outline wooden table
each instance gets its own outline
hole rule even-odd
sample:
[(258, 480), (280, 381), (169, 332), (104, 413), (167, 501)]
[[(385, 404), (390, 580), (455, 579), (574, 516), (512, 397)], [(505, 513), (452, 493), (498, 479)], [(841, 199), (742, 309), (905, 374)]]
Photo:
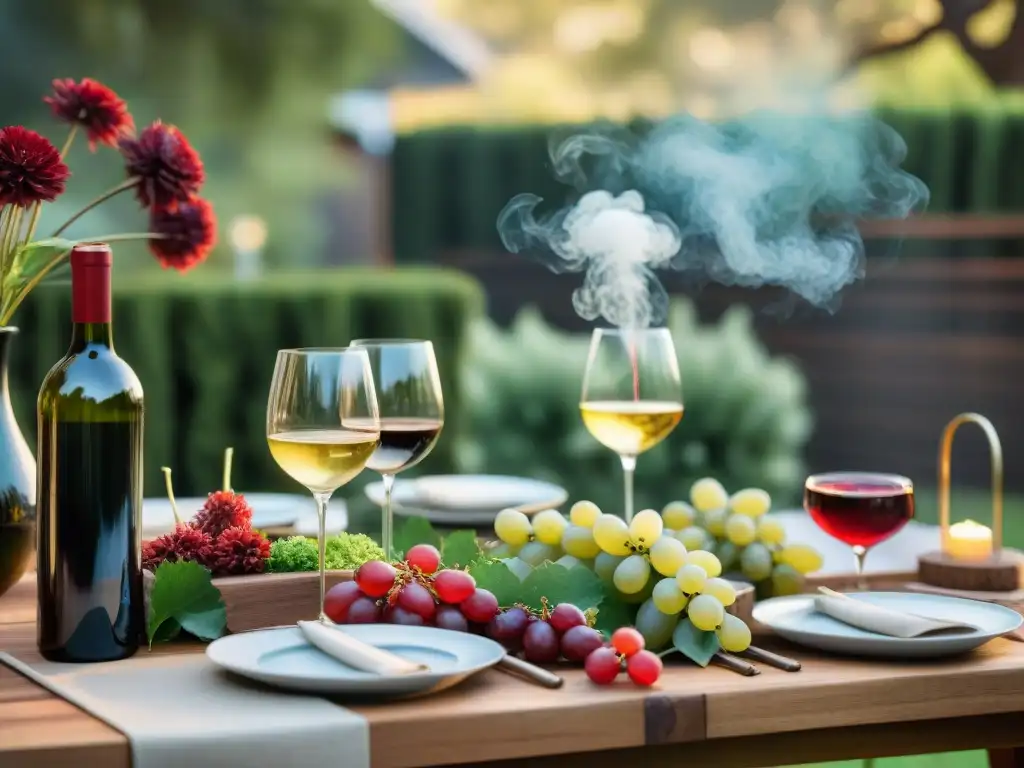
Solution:
[[(565, 669), (566, 686), (556, 691), (545, 690), (491, 670), (450, 691), (421, 700), (351, 707), (368, 719), (374, 768), (479, 764), (594, 768), (598, 766), (770, 766), (824, 760), (927, 753), (976, 748), (1003, 749), (999, 765), (1013, 765), (1017, 746), (1024, 745), (1024, 644), (999, 638), (965, 659), (895, 664), (831, 658), (787, 646), (778, 648), (804, 662), (803, 672), (787, 673), (762, 666), (761, 676), (748, 678), (717, 668), (700, 669), (686, 664), (670, 664), (656, 690), (641, 690), (626, 682), (601, 690), (588, 683), (580, 669)], [(128, 768), (131, 762), (125, 736), (7, 668), (0, 665), (0, 767), (73, 765), (77, 768)], [(34, 579), (29, 577), (0, 599), (0, 648), (27, 659), (35, 654)], [(201, 645), (177, 644), (161, 648), (155, 653), (199, 653)]]

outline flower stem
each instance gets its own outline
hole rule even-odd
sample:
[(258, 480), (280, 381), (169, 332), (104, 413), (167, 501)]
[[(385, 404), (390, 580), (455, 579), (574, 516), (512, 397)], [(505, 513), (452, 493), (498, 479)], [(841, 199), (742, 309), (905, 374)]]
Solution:
[(73, 123), (65, 142), (61, 150), (60, 156), (63, 161), (69, 151), (78, 130), (78, 123)]
[(166, 239), (169, 237), (163, 234), (150, 232), (142, 233), (128, 233), (104, 235), (93, 237), (88, 239), (89, 242), (102, 242), (107, 243), (121, 241), (133, 241), (159, 239)]
[(0, 326), (7, 325), (16, 309), (32, 290), (57, 266), (67, 257), (67, 251), (57, 256), (49, 263), (43, 267), (27, 282), (23, 285), (11, 302), (4, 302), (2, 309), (2, 315), (0, 315)]
[(57, 237), (62, 233), (73, 223), (83, 215), (100, 204), (122, 192), (133, 188), (138, 185), (140, 179), (133, 176), (120, 184), (112, 188), (90, 202), (72, 216), (54, 232), (53, 237)]
[(233, 453), (233, 447), (226, 447), (224, 455), (224, 460), (222, 482), (222, 491), (231, 491), (231, 477)]
[(173, 490), (172, 478), (172, 471), (170, 467), (161, 467), (161, 471), (165, 474), (165, 483), (167, 494), (175, 520), (177, 525), (181, 525), (183, 521), (179, 515)]
[(41, 202), (36, 202), (33, 207), (25, 239), (25, 243), (31, 242), (35, 233), (39, 218), (41, 214)]

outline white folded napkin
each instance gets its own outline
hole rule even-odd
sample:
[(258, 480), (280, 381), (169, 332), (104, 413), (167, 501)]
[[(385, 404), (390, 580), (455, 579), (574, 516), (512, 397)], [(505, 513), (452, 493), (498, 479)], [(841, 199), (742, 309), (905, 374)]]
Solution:
[(298, 621), (298, 626), (308, 642), (320, 650), (352, 668), (381, 675), (402, 675), (426, 671), (430, 669), (425, 665), (412, 662), (402, 657), (357, 639), (341, 630), (326, 625), (318, 621)]
[(913, 638), (935, 632), (956, 630), (969, 631), (976, 631), (977, 627), (967, 624), (936, 619), (898, 611), (870, 604), (823, 587), (819, 587), (820, 594), (814, 598), (814, 606), (816, 610), (846, 624), (875, 633), (903, 639)]

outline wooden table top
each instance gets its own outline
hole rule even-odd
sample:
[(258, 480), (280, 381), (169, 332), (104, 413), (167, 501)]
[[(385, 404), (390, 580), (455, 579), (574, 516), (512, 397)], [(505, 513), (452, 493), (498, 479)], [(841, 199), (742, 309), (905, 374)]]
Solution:
[[(776, 648), (803, 661), (803, 671), (791, 674), (763, 666), (761, 675), (747, 678), (716, 667), (701, 669), (685, 663), (669, 664), (656, 688), (643, 690), (626, 681), (606, 689), (592, 686), (579, 668), (562, 669), (566, 682), (561, 690), (547, 691), (492, 669), (447, 692), (414, 701), (350, 707), (369, 720), (373, 766), (391, 768), (530, 760), (529, 765), (609, 765), (643, 756), (644, 765), (668, 765), (684, 754), (698, 764), (747, 766), (985, 747), (1006, 747), (1024, 743), (1024, 643), (997, 639), (967, 657), (941, 661), (888, 663), (832, 658), (784, 645)], [(6, 768), (55, 765), (128, 767), (131, 761), (125, 736), (0, 664), (0, 764)], [(30, 576), (0, 599), (0, 648), (27, 660), (35, 659), (35, 583)], [(179, 643), (157, 649), (153, 653), (201, 653), (202, 645)]]

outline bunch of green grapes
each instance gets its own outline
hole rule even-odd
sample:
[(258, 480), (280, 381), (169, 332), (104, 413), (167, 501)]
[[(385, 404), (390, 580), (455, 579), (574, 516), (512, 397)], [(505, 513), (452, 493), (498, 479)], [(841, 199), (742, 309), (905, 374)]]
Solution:
[(518, 510), (509, 508), (498, 512), (493, 526), (501, 544), (492, 550), (489, 555), (503, 560), (513, 573), (522, 580), (536, 567), (547, 561), (555, 562), (569, 568), (579, 564), (592, 566), (584, 557), (574, 556), (574, 552), (580, 552), (579, 547), (563, 548), (563, 542), (567, 533), (572, 537), (572, 531), (579, 526), (571, 525), (561, 513), (553, 509), (539, 512), (531, 519)]
[(804, 577), (822, 567), (822, 557), (812, 546), (798, 543), (786, 544), (784, 526), (778, 519), (770, 516), (771, 498), (765, 490), (754, 488), (747, 488), (728, 495), (724, 487), (715, 478), (704, 478), (694, 483), (690, 492), (690, 504), (672, 501), (662, 512), (665, 521), (687, 521), (691, 537), (700, 532), (713, 540), (709, 544), (726, 570), (739, 570), (745, 578), (754, 584), (760, 597), (789, 595), (803, 591)]

